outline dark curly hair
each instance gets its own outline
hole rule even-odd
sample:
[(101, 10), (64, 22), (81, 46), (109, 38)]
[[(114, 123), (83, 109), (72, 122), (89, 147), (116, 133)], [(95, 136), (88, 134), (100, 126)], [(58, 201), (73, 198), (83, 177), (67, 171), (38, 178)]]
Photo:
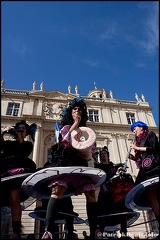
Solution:
[(79, 97), (77, 98), (76, 98), (70, 102), (68, 107), (63, 109), (61, 115), (60, 113), (61, 121), (61, 127), (65, 126), (66, 125), (72, 125), (74, 122), (72, 115), (72, 109), (75, 107), (80, 107), (82, 110), (82, 117), (81, 121), (79, 125), (79, 127), (82, 126), (86, 126), (86, 122), (88, 121), (88, 117), (86, 104), (83, 100), (83, 99)]
[(18, 129), (19, 125), (24, 125), (26, 129), (27, 135), (29, 134), (30, 127), (26, 122), (25, 120), (22, 120), (18, 122), (15, 124), (15, 129)]

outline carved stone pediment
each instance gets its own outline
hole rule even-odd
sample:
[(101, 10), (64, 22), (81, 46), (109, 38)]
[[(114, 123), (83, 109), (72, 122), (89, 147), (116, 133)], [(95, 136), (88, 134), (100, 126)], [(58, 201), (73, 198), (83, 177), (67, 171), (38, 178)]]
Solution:
[(47, 92), (45, 95), (46, 98), (52, 98), (60, 100), (60, 99), (63, 100), (67, 100), (66, 96), (67, 95), (59, 91), (50, 91), (52, 92)]
[(103, 89), (95, 89), (91, 91), (90, 91), (87, 96), (87, 97), (96, 98), (100, 98), (104, 99), (108, 98), (108, 93)]
[(66, 94), (59, 91), (51, 91), (49, 92), (37, 90), (38, 91), (33, 91), (29, 92), (30, 97), (31, 96), (36, 96), (34, 95), (41, 97), (43, 97), (51, 99), (53, 98), (54, 99), (61, 100), (59, 99), (66, 100), (67, 100)]

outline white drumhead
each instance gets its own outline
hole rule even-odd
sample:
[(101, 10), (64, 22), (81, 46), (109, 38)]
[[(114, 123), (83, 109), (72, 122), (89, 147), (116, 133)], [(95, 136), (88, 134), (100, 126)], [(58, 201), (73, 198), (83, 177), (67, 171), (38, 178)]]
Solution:
[(18, 174), (10, 176), (4, 177), (1, 178), (1, 181), (2, 183), (5, 182), (15, 179), (20, 179), (20, 178), (24, 179), (26, 176), (26, 178), (33, 173), (21, 173), (23, 174)]
[[(54, 167), (42, 169), (34, 173), (25, 179), (22, 184), (22, 189), (30, 196), (37, 198), (45, 199), (49, 199), (50, 195), (50, 190), (48, 187), (49, 182), (50, 183), (51, 179), (57, 178), (59, 176), (64, 176), (66, 177), (71, 175), (75, 176), (74, 183), (77, 176), (75, 175), (80, 176), (84, 178), (91, 178), (96, 187), (100, 185), (104, 182), (106, 178), (106, 174), (102, 169), (88, 167), (78, 166), (71, 167), (73, 166), (70, 167)], [(64, 195), (64, 197), (68, 197), (74, 195), (74, 191), (73, 189), (68, 187), (67, 191)]]
[(71, 134), (71, 144), (73, 147), (74, 148), (78, 150), (85, 150), (90, 147), (92, 147), (96, 140), (96, 135), (94, 131), (90, 128), (86, 127), (79, 127), (81, 128), (77, 128), (77, 129), (72, 131)]
[(150, 187), (156, 184), (158, 185), (159, 181), (159, 177), (155, 177), (153, 178), (145, 180), (147, 181), (142, 182), (131, 189), (126, 196), (125, 200), (125, 204), (127, 208), (135, 210), (150, 210), (151, 208), (146, 194), (146, 190)]
[[(82, 224), (86, 222), (81, 218), (72, 214), (70, 214), (63, 212), (58, 212), (58, 219), (56, 219), (55, 223), (58, 224), (66, 224), (65, 216), (69, 216), (73, 218), (74, 218), (74, 224)], [(37, 211), (30, 212), (28, 215), (33, 218), (41, 221), (45, 221), (46, 219), (46, 210), (35, 210)]]
[[(106, 225), (104, 229), (104, 231), (110, 232), (114, 232), (119, 230), (121, 229), (120, 222), (121, 216), (124, 216), (124, 214), (127, 218), (127, 229), (130, 226), (139, 218), (140, 214), (141, 213), (135, 212), (121, 212), (123, 213), (119, 213), (109, 214), (107, 215), (97, 216), (97, 218), (105, 218), (109, 220), (107, 221), (110, 221), (110, 219), (113, 224), (114, 224), (114, 220), (113, 220), (115, 217), (115, 222), (116, 224), (111, 226), (110, 225)], [(88, 220), (88, 219), (84, 222), (88, 225), (89, 225)], [(119, 221), (117, 221), (117, 216), (119, 219)], [(119, 222), (118, 224), (116, 223)]]

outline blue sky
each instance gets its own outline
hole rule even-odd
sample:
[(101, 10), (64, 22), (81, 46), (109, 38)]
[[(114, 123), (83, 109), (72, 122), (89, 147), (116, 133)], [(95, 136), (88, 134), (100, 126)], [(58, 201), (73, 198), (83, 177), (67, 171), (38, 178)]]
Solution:
[(140, 98), (142, 93), (146, 100), (153, 108), (152, 112), (158, 127), (159, 125), (159, 91), (158, 93), (159, 81), (158, 42), (159, 32), (158, 24), (159, 10), (158, 1), (49, 1), (1, 1), (1, 48), (2, 52), (1, 57), (1, 77), (5, 82), (4, 88), (26, 90), (31, 90), (33, 82), (36, 81), (37, 85), (36, 90), (40, 89), (39, 84), (44, 81), (44, 91), (57, 90), (66, 93), (68, 92), (68, 85), (71, 85), (71, 92), (75, 94), (75, 86), (77, 85), (81, 96), (87, 95), (89, 91), (94, 90), (94, 81), (98, 89), (104, 88), (108, 93), (111, 90), (115, 99), (135, 101), (135, 92)]

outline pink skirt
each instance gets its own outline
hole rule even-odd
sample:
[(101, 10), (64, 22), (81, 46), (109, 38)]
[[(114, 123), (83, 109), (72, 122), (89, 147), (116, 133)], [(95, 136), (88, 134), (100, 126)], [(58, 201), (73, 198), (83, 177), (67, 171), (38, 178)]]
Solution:
[(75, 195), (80, 195), (88, 191), (96, 190), (96, 187), (91, 178), (83, 175), (81, 177), (80, 173), (79, 175), (69, 175), (69, 174), (65, 176), (58, 176), (58, 177), (53, 179), (53, 181), (47, 186), (49, 187), (62, 186), (66, 188), (66, 189), (68, 188), (67, 185), (70, 184), (74, 189)]

